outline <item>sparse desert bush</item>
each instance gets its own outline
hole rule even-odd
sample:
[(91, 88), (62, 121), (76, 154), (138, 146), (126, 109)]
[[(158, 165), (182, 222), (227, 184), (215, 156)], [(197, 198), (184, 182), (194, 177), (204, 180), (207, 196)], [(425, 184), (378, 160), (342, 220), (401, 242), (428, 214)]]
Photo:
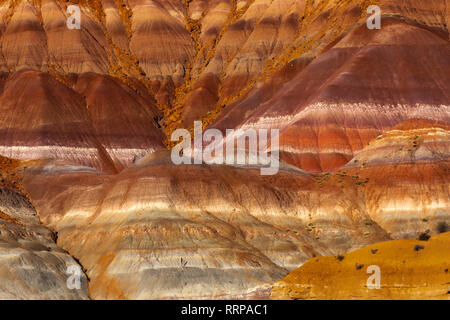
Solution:
[(450, 231), (450, 227), (449, 226), (445, 221), (442, 221), (437, 224), (436, 229), (438, 233), (444, 233), (448, 231)]
[(418, 240), (423, 241), (428, 241), (430, 239), (430, 235), (428, 233), (424, 232), (425, 233), (421, 233), (418, 238)]

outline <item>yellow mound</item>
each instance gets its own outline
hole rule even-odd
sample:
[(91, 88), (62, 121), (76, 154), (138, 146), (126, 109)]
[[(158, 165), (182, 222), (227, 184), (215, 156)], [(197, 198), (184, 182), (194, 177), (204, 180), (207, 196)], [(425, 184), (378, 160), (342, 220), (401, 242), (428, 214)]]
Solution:
[[(428, 241), (406, 240), (389, 241), (372, 245), (341, 256), (313, 258), (308, 261), (301, 267), (273, 285), (271, 298), (279, 300), (286, 299), (340, 299), (344, 300), (355, 299), (437, 299), (450, 300), (450, 232), (432, 237)], [(373, 279), (374, 271), (378, 266), (380, 273), (379, 289), (373, 287), (378, 283)], [(369, 266), (376, 266), (368, 270)], [(368, 284), (368, 278), (372, 277)]]

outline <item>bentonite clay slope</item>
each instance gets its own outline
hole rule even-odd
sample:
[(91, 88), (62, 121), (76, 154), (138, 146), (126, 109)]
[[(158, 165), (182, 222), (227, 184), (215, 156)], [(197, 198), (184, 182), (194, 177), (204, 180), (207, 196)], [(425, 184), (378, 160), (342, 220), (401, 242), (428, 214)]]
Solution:
[(371, 226), (363, 224), (370, 219), (363, 209), (364, 204), (356, 199), (358, 190), (350, 188), (345, 190), (330, 186), (323, 192), (312, 176), (299, 172), (284, 171), (275, 178), (259, 176), (259, 170), (217, 166), (173, 166), (164, 154), (149, 160), (142, 160), (138, 166), (126, 169), (116, 176), (107, 176), (94, 173), (71, 171), (70, 167), (44, 162), (25, 172), (25, 184), (39, 210), (42, 221), (58, 231), (58, 243), (71, 252), (85, 267), (90, 278), (90, 293), (93, 298), (245, 298), (266, 296), (269, 285), (312, 256), (341, 252), (370, 243), (389, 239), (385, 231), (372, 222)]
[(363, 25), (353, 30), (333, 47), (314, 60), (306, 68), (304, 59), (293, 60), (288, 66), (259, 88), (252, 90), (248, 95), (225, 110), (216, 122), (209, 127), (224, 130), (228, 128), (267, 128), (280, 130), (280, 154), (282, 159), (307, 171), (317, 172), (334, 170), (345, 164), (371, 140), (406, 119), (425, 119), (450, 121), (450, 42), (428, 30), (393, 20), (384, 19), (381, 30), (369, 30)]
[[(87, 280), (80, 265), (65, 251), (57, 246), (55, 242), (56, 235), (41, 224), (34, 208), (26, 196), (19, 192), (19, 177), (15, 175), (20, 164), (7, 159), (1, 158), (0, 215), (0, 299), (88, 299)], [(80, 288), (75, 290), (68, 288), (67, 283), (71, 275), (66, 272), (71, 266), (80, 271)]]
[(436, 233), (436, 226), (441, 222), (450, 223), (450, 196), (449, 183), (450, 159), (448, 154), (450, 137), (449, 125), (445, 123), (415, 120), (400, 123), (393, 131), (388, 132), (374, 140), (360, 152), (345, 166), (332, 174), (330, 180), (343, 181), (342, 177), (351, 177), (358, 185), (363, 186), (366, 209), (371, 219), (390, 233), (391, 237), (396, 239), (417, 237), (417, 232), (424, 232), (429, 229)]
[[(202, 119), (205, 125), (209, 124), (225, 111), (215, 124), (220, 128), (258, 127), (273, 126), (282, 130), (281, 149), (284, 160), (303, 169), (316, 172), (334, 169), (344, 164), (370, 140), (410, 116), (448, 120), (449, 81), (448, 0), (419, 1), (321, 0), (283, 0), (139, 1), (108, 0), (76, 1), (81, 9), (81, 30), (66, 27), (68, 2), (59, 0), (5, 0), (0, 2), (0, 29), (2, 86), (6, 78), (25, 77), (22, 70), (30, 69), (48, 74), (62, 83), (46, 90), (53, 95), (67, 94), (67, 88), (76, 92), (78, 101), (86, 110), (78, 115), (79, 131), (87, 135), (76, 152), (72, 145), (82, 137), (73, 132), (65, 145), (61, 140), (73, 126), (72, 122), (67, 123), (68, 130), (61, 128), (61, 122), (54, 123), (43, 113), (32, 113), (36, 120), (53, 129), (39, 128), (47, 136), (32, 141), (19, 139), (19, 135), (36, 138), (36, 127), (29, 124), (12, 124), (6, 120), (0, 129), (4, 132), (5, 154), (17, 158), (51, 157), (112, 172), (127, 166), (142, 153), (162, 148), (162, 142), (176, 127), (191, 127), (193, 120)], [(365, 29), (366, 8), (373, 3), (380, 5), (384, 18), (381, 31)], [(23, 110), (34, 109), (34, 104), (46, 103), (35, 99), (23, 99)], [(15, 119), (15, 109), (4, 109), (0, 119)], [(29, 132), (17, 132), (15, 125), (34, 128)], [(64, 113), (69, 113), (70, 104), (57, 106)], [(11, 104), (19, 93), (13, 92)]]
[(163, 148), (162, 141), (164, 136), (155, 123), (158, 113), (151, 105), (148, 97), (141, 97), (118, 80), (110, 77), (87, 73), (75, 80), (74, 89), (66, 87), (46, 73), (31, 70), (17, 72), (4, 79), (4, 85), (0, 100), (1, 115), (0, 120), (0, 151), (2, 155), (18, 159), (41, 159), (48, 158), (65, 159), (75, 164), (94, 167), (107, 172), (115, 172), (132, 163), (133, 159), (137, 156)]
[(371, 143), (349, 166), (332, 174), (312, 175), (285, 167), (275, 176), (261, 176), (259, 170), (220, 166), (173, 166), (165, 153), (154, 154), (139, 161), (137, 165), (126, 169), (114, 176), (85, 171), (57, 162), (36, 162), (24, 172), (24, 184), (38, 210), (42, 222), (58, 232), (58, 244), (77, 258), (86, 269), (90, 280), (90, 293), (93, 298), (233, 298), (266, 297), (269, 285), (313, 256), (342, 253), (370, 244), (394, 238), (415, 237), (426, 231), (435, 235), (439, 223), (450, 223), (448, 172), (448, 154), (441, 152), (448, 147), (448, 131), (433, 124), (431, 128), (419, 129), (396, 130)]
[[(338, 257), (321, 257), (312, 259), (283, 279), (274, 284), (271, 295), (272, 299), (284, 300), (293, 299), (297, 300), (310, 299), (338, 299), (342, 300), (363, 299), (406, 299), (410, 300), (417, 299), (449, 300), (450, 266), (450, 261), (448, 253), (450, 249), (450, 231), (430, 238), (428, 241), (408, 240), (389, 241), (372, 245)], [(378, 266), (380, 273), (380, 288), (370, 287), (376, 283), (369, 280), (369, 288), (367, 284), (368, 278), (375, 272), (371, 269), (367, 270), (371, 266)]]
[[(152, 151), (162, 149), (165, 136), (157, 123), (163, 115), (155, 108), (155, 101), (149, 92), (148, 85), (140, 80), (142, 76), (138, 61), (124, 48), (129, 43), (117, 34), (123, 26), (121, 18), (113, 20), (114, 12), (118, 14), (116, 4), (110, 1), (105, 2), (108, 8), (106, 16), (101, 15), (94, 2), (82, 5), (81, 30), (67, 28), (66, 23), (69, 16), (65, 9), (69, 3), (59, 1), (2, 1), (0, 8), (0, 27), (2, 59), (1, 104), (0, 130), (2, 134), (0, 145), (0, 154), (19, 159), (35, 159), (46, 158), (65, 159), (75, 164), (93, 167), (106, 172), (116, 172), (131, 164), (135, 158)], [(108, 32), (106, 26), (110, 26), (112, 35)], [(115, 9), (111, 13), (111, 3)], [(113, 43), (113, 39), (117, 39), (117, 45)]]
[(188, 20), (187, 25), (197, 45), (197, 54), (189, 64), (185, 80), (185, 85), (181, 87), (176, 98), (174, 112), (175, 116), (181, 110), (177, 108), (177, 101), (181, 109), (183, 126), (192, 126), (192, 121), (202, 117), (207, 123), (218, 114), (223, 108), (246, 93), (251, 87), (258, 87), (259, 81), (270, 77), (292, 59), (300, 57), (309, 60), (316, 57), (334, 41), (357, 25), (365, 23), (365, 9), (372, 4), (379, 4), (384, 16), (405, 20), (411, 23), (430, 28), (447, 36), (448, 5), (438, 0), (424, 3), (423, 1), (379, 1), (263, 1), (189, 1)]

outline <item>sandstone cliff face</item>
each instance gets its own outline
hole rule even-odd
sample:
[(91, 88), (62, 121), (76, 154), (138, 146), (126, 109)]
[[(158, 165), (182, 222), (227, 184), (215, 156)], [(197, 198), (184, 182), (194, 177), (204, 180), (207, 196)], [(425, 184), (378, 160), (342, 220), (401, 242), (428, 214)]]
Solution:
[[(288, 300), (293, 299), (337, 299), (341, 300), (364, 299), (417, 299), (448, 300), (449, 296), (450, 262), (447, 255), (442, 254), (449, 251), (450, 241), (450, 233), (448, 232), (431, 238), (427, 241), (409, 240), (390, 241), (372, 245), (338, 257), (321, 257), (312, 259), (283, 279), (274, 284), (271, 295), (272, 299)], [(373, 281), (366, 282), (374, 271), (366, 272), (369, 266), (377, 266), (380, 271), (380, 288), (373, 288)]]

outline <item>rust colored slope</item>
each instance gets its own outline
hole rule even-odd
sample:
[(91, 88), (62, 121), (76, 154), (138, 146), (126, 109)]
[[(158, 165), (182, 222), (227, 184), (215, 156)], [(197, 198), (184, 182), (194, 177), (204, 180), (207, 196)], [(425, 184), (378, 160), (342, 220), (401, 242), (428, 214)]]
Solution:
[(135, 158), (149, 152), (162, 149), (164, 136), (156, 122), (161, 116), (149, 96), (143, 96), (128, 87), (119, 80), (105, 75), (87, 73), (71, 80), (75, 82), (73, 90), (60, 83), (47, 74), (34, 71), (23, 71), (14, 74), (7, 79), (0, 99), (1, 103), (0, 129), (2, 133), (0, 140), (0, 150), (3, 155), (23, 160), (48, 158), (55, 159), (64, 159), (75, 164), (93, 167), (106, 172), (116, 172), (131, 164)]
[(384, 15), (385, 14), (392, 16), (402, 17), (410, 23), (425, 26), (444, 35), (445, 36), (450, 37), (450, 0), (432, 0), (428, 1), (416, 0), (379, 0), (378, 2)]
[[(445, 121), (450, 120), (450, 77), (450, 43), (428, 30), (391, 20), (384, 20), (382, 30), (369, 31), (364, 25), (354, 30), (331, 49), (316, 59), (305, 68), (301, 68), (301, 60), (290, 62), (291, 67), (300, 72), (286, 83), (279, 83), (275, 79), (248, 95), (243, 100), (236, 103), (223, 113), (216, 122), (209, 126), (223, 130), (227, 128), (280, 128), (280, 148), (282, 159), (305, 170), (315, 172), (335, 170), (349, 161), (357, 151), (362, 149), (370, 140), (404, 120), (411, 118), (424, 118)], [(275, 92), (268, 101), (264, 91)]]
[[(390, 241), (372, 245), (338, 257), (327, 257), (313, 258), (283, 279), (273, 285), (271, 299), (413, 299), (435, 299), (450, 300), (449, 288), (450, 282), (450, 232), (433, 237), (427, 241), (409, 240)], [(380, 267), (380, 289), (368, 289), (367, 282), (370, 275), (366, 272), (369, 266), (375, 266)]]
[(86, 73), (78, 77), (74, 90), (86, 98), (86, 108), (97, 138), (118, 167), (128, 167), (136, 157), (164, 148), (162, 142), (164, 138), (162, 131), (157, 126), (156, 120), (161, 117), (160, 113), (149, 99), (145, 99), (117, 79), (107, 76), (90, 73)]
[(180, 85), (184, 75), (184, 69), (187, 61), (191, 59), (194, 53), (194, 46), (190, 35), (187, 31), (184, 25), (183, 16), (180, 11), (174, 11), (174, 7), (167, 8), (165, 2), (147, 1), (140, 1), (133, 4), (132, 8), (133, 12), (133, 18), (132, 29), (133, 33), (130, 43), (130, 48), (133, 53), (139, 60), (141, 66), (148, 76), (153, 79), (162, 81), (168, 79), (176, 85)]
[(47, 39), (43, 28), (39, 20), (39, 9), (35, 8), (32, 4), (27, 1), (22, 1), (15, 7), (11, 17), (1, 39), (1, 51), (6, 60), (7, 65), (10, 70), (19, 70), (27, 67), (43, 71), (47, 70)]
[(12, 158), (24, 159), (59, 158), (71, 160), (75, 164), (90, 166), (111, 172), (115, 172), (114, 166), (108, 154), (104, 152), (100, 143), (96, 138), (82, 97), (72, 90), (66, 87), (45, 73), (34, 71), (22, 71), (11, 76), (6, 84), (0, 100), (1, 111), (0, 120), (0, 146), (1, 154)]
[[(201, 118), (208, 125), (222, 110), (244, 94), (259, 81), (270, 77), (292, 59), (299, 56), (315, 56), (349, 27), (361, 18), (361, 9), (366, 5), (361, 1), (335, 1), (331, 0), (318, 2), (308, 1), (297, 2), (293, 1), (248, 1), (244, 3), (235, 1), (229, 7), (223, 3), (221, 14), (230, 13), (212, 44), (200, 42), (201, 46), (187, 74), (185, 85), (179, 88), (173, 108), (169, 112), (167, 132), (171, 132), (173, 128), (182, 124), (188, 127), (192, 125), (192, 121)], [(211, 14), (218, 14), (218, 10), (207, 11), (204, 16), (196, 22), (202, 26), (208, 22)], [(206, 103), (202, 100), (206, 92), (208, 96)]]

